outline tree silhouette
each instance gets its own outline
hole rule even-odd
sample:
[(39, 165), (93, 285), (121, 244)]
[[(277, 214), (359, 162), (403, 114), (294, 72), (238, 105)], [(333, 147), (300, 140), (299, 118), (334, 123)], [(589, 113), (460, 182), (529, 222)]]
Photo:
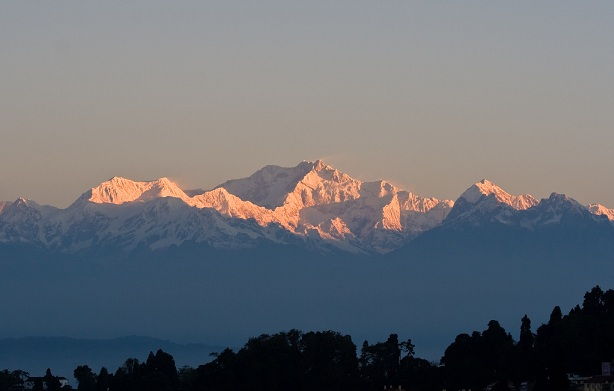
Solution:
[(59, 391), (61, 387), (61, 385), (59, 381), (51, 372), (50, 368), (47, 368), (46, 373), (43, 379), (43, 381), (46, 387), (45, 389), (48, 391)]
[(5, 369), (0, 371), (0, 391), (18, 389), (23, 386), (24, 380), (28, 378), (28, 373), (24, 371), (19, 370), (11, 371)]
[(74, 371), (73, 374), (78, 383), (77, 391), (96, 391), (96, 378), (90, 367), (86, 365), (82, 365), (77, 367)]
[(531, 329), (531, 322), (526, 313), (521, 320), (521, 323), (519, 339), (517, 346), (517, 353), (515, 365), (517, 369), (516, 371), (515, 378), (516, 382), (526, 381), (534, 377), (535, 356), (534, 352), (535, 336)]
[(110, 389), (111, 383), (111, 376), (108, 371), (104, 366), (100, 370), (98, 375), (96, 379), (96, 388), (95, 386), (96, 391), (107, 391)]

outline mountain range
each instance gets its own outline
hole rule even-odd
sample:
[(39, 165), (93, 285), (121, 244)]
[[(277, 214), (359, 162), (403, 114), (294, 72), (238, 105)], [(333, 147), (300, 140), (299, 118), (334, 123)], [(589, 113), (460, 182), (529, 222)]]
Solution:
[(606, 238), (614, 238), (614, 210), (598, 204), (584, 206), (564, 195), (553, 193), (549, 198), (538, 200), (530, 194), (512, 195), (488, 180), (482, 180), (472, 185), (454, 201), (425, 197), (403, 190), (384, 180), (363, 182), (318, 160), (314, 162), (303, 161), (294, 167), (266, 166), (246, 178), (229, 180), (207, 191), (183, 189), (166, 177), (146, 182), (114, 177), (86, 191), (69, 207), (61, 209), (20, 198), (13, 202), (0, 202), (0, 246), (20, 246), (67, 254), (79, 254), (111, 250), (128, 254), (134, 251), (156, 251), (188, 245), (206, 248), (242, 250), (268, 245), (296, 247), (314, 252), (362, 254), (385, 254), (398, 252), (435, 235), (474, 231), (479, 227), (486, 227), (492, 232), (492, 225), (530, 235), (546, 230), (560, 229), (589, 231)]

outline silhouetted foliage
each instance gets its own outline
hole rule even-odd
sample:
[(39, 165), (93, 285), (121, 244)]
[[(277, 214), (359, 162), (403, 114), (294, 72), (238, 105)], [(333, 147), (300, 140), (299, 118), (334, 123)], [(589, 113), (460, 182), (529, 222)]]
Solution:
[(400, 384), (400, 378), (399, 374), (401, 361), (401, 357), (403, 350), (406, 354), (406, 357), (412, 357), (414, 353), (414, 346), (410, 340), (403, 342), (399, 342), (397, 334), (391, 334), (385, 342), (377, 343), (373, 345), (369, 345), (367, 341), (363, 343), (361, 355), (359, 361), (361, 376), (363, 381), (371, 387), (377, 388), (381, 388)]
[(108, 370), (104, 367), (102, 367), (97, 377), (96, 378), (96, 388), (95, 386), (96, 391), (106, 391), (110, 389), (112, 379), (112, 375), (109, 374)]
[(505, 382), (512, 379), (512, 370), (514, 361), (515, 345), (511, 335), (504, 330), (497, 321), (492, 320), (488, 324), (487, 329), (481, 333), (473, 332), (471, 336), (464, 334), (459, 335), (454, 342), (447, 348), (441, 361), (445, 366), (446, 386), (451, 389), (480, 389), (492, 383)]
[(538, 366), (540, 371), (538, 375), (541, 384), (548, 389), (565, 387), (564, 374), (573, 373), (588, 375), (599, 372), (601, 362), (613, 360), (614, 356), (614, 291), (610, 290), (605, 292), (597, 286), (585, 294), (582, 306), (576, 306), (564, 317), (559, 307), (555, 307), (548, 323), (539, 327), (535, 341), (535, 356), (539, 362)]
[(517, 345), (517, 349), (516, 360), (514, 364), (515, 369), (514, 378), (515, 382), (533, 378), (535, 374), (535, 359), (534, 354), (535, 336), (531, 328), (531, 321), (526, 314), (525, 314), (521, 320), (521, 324), (518, 344)]
[(331, 331), (302, 333), (296, 330), (292, 330), (286, 333), (280, 333), (272, 335), (264, 335), (250, 339), (246, 345), (236, 353), (228, 349), (218, 354), (213, 361), (198, 368), (196, 378), (196, 389), (217, 390), (337, 390), (350, 389), (355, 386), (358, 379), (356, 349), (350, 338)]
[(5, 370), (0, 370), (0, 391), (10, 390), (15, 389), (22, 386), (24, 382), (24, 380), (28, 377), (28, 373), (24, 371), (18, 370), (13, 371)]
[[(350, 336), (331, 331), (307, 332), (292, 330), (271, 335), (265, 334), (252, 338), (236, 352), (228, 348), (214, 355), (213, 360), (196, 368), (183, 367), (178, 371), (172, 356), (161, 350), (150, 352), (145, 362), (130, 358), (112, 375), (103, 367), (97, 375), (86, 365), (79, 366), (73, 371), (80, 391), (161, 391), (322, 390), (326, 391), (403, 389), (412, 391), (459, 390), (510, 390), (524, 382), (532, 383), (535, 391), (566, 391), (570, 386), (567, 374), (593, 375), (600, 373), (601, 362), (614, 360), (614, 290), (604, 291), (598, 285), (585, 294), (583, 302), (564, 315), (560, 307), (554, 307), (548, 322), (533, 332), (527, 314), (521, 318), (518, 343), (496, 320), (491, 320), (484, 331), (459, 334), (444, 352), (440, 365), (415, 357), (412, 340), (400, 341), (396, 334), (390, 334), (386, 341), (370, 344), (364, 340), (358, 358), (357, 349)], [(0, 391), (19, 389), (28, 377), (24, 371), (0, 371)], [(35, 390), (60, 390), (59, 380), (48, 369), (44, 378), (30, 378)]]
[(50, 368), (48, 368), (45, 375), (43, 379), (43, 382), (45, 386), (45, 390), (50, 391), (58, 391), (61, 389), (61, 385), (57, 377), (53, 376), (51, 372)]
[(96, 391), (97, 387), (96, 386), (97, 380), (95, 375), (87, 365), (83, 365), (78, 367), (74, 370), (73, 374), (78, 383), (77, 391)]
[(475, 332), (471, 335), (463, 334), (458, 336), (453, 344), (448, 347), (442, 361), (445, 366), (444, 378), (448, 389), (471, 388), (480, 388), (489, 384), (527, 381), (535, 383), (535, 390), (567, 390), (569, 386), (567, 374), (591, 375), (600, 373), (601, 362), (614, 360), (614, 291), (610, 290), (606, 292), (597, 286), (585, 294), (582, 306), (575, 306), (567, 315), (563, 315), (561, 308), (557, 306), (553, 308), (548, 323), (540, 326), (534, 335), (531, 330), (531, 322), (526, 315), (522, 318), (519, 340), (515, 345), (510, 336), (504, 332), (497, 322), (491, 321), (487, 330), (482, 333)]

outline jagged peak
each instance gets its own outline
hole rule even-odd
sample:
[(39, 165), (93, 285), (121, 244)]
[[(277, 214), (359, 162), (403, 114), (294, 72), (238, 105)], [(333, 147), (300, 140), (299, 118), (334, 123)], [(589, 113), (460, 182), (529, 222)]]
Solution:
[(165, 197), (173, 197), (183, 199), (189, 198), (179, 187), (179, 186), (166, 177), (162, 177), (151, 181), (136, 181), (120, 176), (115, 176), (103, 182), (87, 191), (81, 198), (91, 203), (104, 204), (114, 204), (118, 205), (128, 202), (149, 200), (154, 198)]
[(10, 211), (8, 210), (16, 211), (25, 210), (34, 208), (35, 209), (39, 209), (39, 205), (35, 202), (26, 198), (22, 197), (18, 197), (15, 201), (11, 202), (10, 201), (6, 202), (0, 202), (0, 211)]
[(166, 177), (162, 177), (153, 181), (161, 184), (170, 185), (175, 185), (175, 186), (177, 185), (168, 178)]
[(490, 180), (482, 179), (471, 186), (459, 197), (468, 202), (474, 204), (486, 197), (494, 197), (498, 202), (506, 204), (518, 210), (525, 210), (538, 204), (538, 200), (530, 194), (513, 195), (507, 192)]
[[(11, 206), (16, 207), (32, 207), (37, 208), (41, 207), (41, 205), (34, 201), (30, 199), (23, 197), (19, 197), (13, 202), (7, 202), (6, 208), (7, 207)], [(54, 207), (50, 207), (48, 208), (52, 208)]]
[(565, 194), (560, 193), (552, 192), (548, 198), (541, 201), (545, 201), (549, 203), (564, 204), (572, 204), (577, 206), (581, 206), (576, 200), (570, 197)]
[(319, 159), (314, 162), (313, 163), (313, 169), (317, 171), (320, 171), (324, 169), (331, 169), (333, 168), (329, 166), (322, 160)]
[[(334, 168), (326, 164), (323, 160), (319, 159), (313, 161), (311, 160), (303, 160), (295, 167), (306, 167), (313, 170), (318, 171), (325, 169), (334, 169)], [(280, 167), (278, 166), (271, 166), (274, 167)]]
[(232, 194), (222, 187), (218, 187), (194, 196), (188, 199), (186, 203), (200, 208), (205, 207), (212, 207), (222, 202), (228, 204), (232, 204), (246, 206), (252, 206), (264, 210), (265, 208), (256, 205), (248, 201), (246, 201)]
[(212, 208), (224, 215), (244, 219), (253, 219), (259, 224), (264, 226), (275, 221), (272, 211), (248, 201), (242, 199), (230, 193), (224, 187), (218, 187), (211, 190), (195, 196), (185, 201), (190, 205), (199, 208)]
[(332, 166), (327, 164), (322, 160), (317, 160), (315, 161), (303, 161), (294, 168), (304, 167), (305, 171), (304, 175), (301, 179), (297, 181), (297, 184), (302, 181), (307, 183), (314, 184), (314, 181), (321, 181), (319, 180), (330, 181), (336, 183), (352, 182), (357, 183), (361, 183), (349, 175), (339, 170)]
[(571, 200), (573, 199), (569, 197), (565, 194), (561, 193), (552, 192), (549, 197), (549, 199), (556, 200), (561, 200), (566, 201)]
[(349, 175), (344, 173), (336, 168), (328, 164), (319, 158), (318, 160), (312, 161), (304, 160), (299, 163), (295, 168), (303, 168), (306, 170), (305, 175), (306, 175), (310, 172), (314, 172), (320, 175), (332, 174), (336, 173), (338, 178), (345, 177), (350, 177)]
[(171, 181), (168, 177), (161, 177), (156, 179), (145, 181), (137, 181), (126, 177), (118, 176), (114, 176), (106, 181), (102, 182), (98, 186), (108, 183), (115, 183), (113, 184), (122, 183), (154, 183), (167, 184), (171, 184), (175, 185), (175, 183)]
[(301, 182), (309, 183), (316, 186), (316, 182), (327, 182), (339, 184), (352, 183), (359, 187), (362, 182), (339, 170), (331, 166), (314, 163), (313, 167), (301, 180)]
[(348, 175), (328, 165), (321, 160), (314, 161), (303, 161), (292, 167), (283, 167), (269, 164), (247, 177), (227, 181), (216, 187), (224, 187), (228, 192), (237, 196), (242, 199), (267, 208), (272, 209), (283, 206), (297, 189), (306, 187), (315, 189), (320, 188), (328, 181), (332, 183), (355, 183), (358, 187), (360, 182), (355, 180)]
[(259, 211), (262, 213), (272, 212), (265, 208), (254, 204), (250, 201), (244, 200), (229, 192), (224, 187), (217, 187), (217, 188), (204, 192), (187, 200), (187, 204), (201, 208), (204, 207), (212, 207), (216, 208), (222, 203), (232, 207), (243, 208), (251, 208)]
[(234, 197), (236, 197), (228, 192), (224, 187), (218, 187), (211, 190), (205, 192), (199, 195), (204, 195), (208, 194), (215, 195), (222, 195), (226, 196), (226, 195)]
[(234, 199), (240, 200), (239, 198), (231, 194), (224, 188), (219, 187), (214, 189), (213, 189), (194, 196), (189, 199), (188, 203), (193, 206), (200, 207), (198, 208), (207, 207), (212, 207), (212, 205), (222, 202), (228, 203), (229, 200)]
[(590, 212), (596, 215), (600, 215), (605, 216), (611, 221), (614, 221), (614, 209), (607, 208), (607, 207), (601, 204), (596, 203), (592, 203), (587, 206), (587, 207)]
[(361, 185), (361, 196), (368, 196), (383, 197), (394, 194), (398, 193), (399, 189), (391, 183), (387, 181), (383, 180), (376, 180), (378, 181), (364, 182)]
[(114, 176), (107, 181), (109, 182), (126, 181), (131, 181), (130, 179), (120, 176)]
[(591, 211), (585, 206), (581, 204), (576, 200), (564, 194), (558, 193), (553, 192), (548, 198), (542, 199), (539, 205), (540, 207), (552, 210), (565, 211), (572, 211), (578, 214), (583, 214), (587, 213), (596, 214)]
[(22, 197), (18, 197), (15, 201), (11, 202), (0, 202), (0, 211), (2, 214), (3, 218), (7, 217), (21, 219), (25, 216), (35, 216), (39, 215), (44, 210), (56, 209), (52, 207), (43, 207), (35, 202), (26, 198)]
[(587, 206), (584, 206), (574, 199), (564, 194), (553, 192), (549, 197), (541, 200), (538, 205), (538, 208), (544, 209), (561, 211), (566, 210), (572, 210), (578, 213), (583, 213), (588, 212)]
[(34, 202), (23, 197), (19, 197), (15, 200), (15, 204), (26, 204), (26, 205), (32, 202)]
[(503, 194), (508, 195), (508, 193), (494, 183), (486, 179), (482, 179), (471, 186), (463, 193), (461, 194), (460, 198), (462, 198), (466, 201), (471, 203), (475, 203), (480, 200), (484, 196), (488, 196), (492, 194)]

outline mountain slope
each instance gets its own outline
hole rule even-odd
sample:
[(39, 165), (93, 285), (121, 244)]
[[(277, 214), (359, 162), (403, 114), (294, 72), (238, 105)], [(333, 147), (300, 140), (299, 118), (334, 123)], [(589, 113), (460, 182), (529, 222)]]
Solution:
[(497, 202), (505, 204), (517, 210), (524, 210), (536, 205), (539, 202), (532, 196), (527, 194), (521, 195), (511, 195), (501, 188), (489, 180), (484, 179), (475, 183), (462, 194), (461, 194), (460, 198), (472, 204), (476, 204), (477, 203), (485, 198), (490, 197), (494, 198)]
[(220, 187), (213, 190), (196, 195), (191, 198), (187, 201), (188, 204), (199, 208), (213, 208), (221, 214), (225, 216), (242, 219), (253, 219), (260, 225), (265, 226), (274, 222), (278, 222), (273, 214), (273, 212), (265, 208), (254, 204), (248, 201), (245, 201), (234, 195), (229, 193), (226, 189)]
[(283, 205), (287, 195), (293, 191), (297, 185), (310, 171), (314, 170), (318, 162), (315, 163), (304, 161), (294, 167), (288, 168), (272, 165), (268, 165), (246, 178), (230, 180), (218, 186), (224, 188), (231, 193), (245, 200), (252, 202), (257, 205), (272, 209)]
[(469, 187), (455, 202), (453, 208), (444, 221), (448, 224), (473, 221), (477, 224), (481, 223), (485, 218), (497, 220), (503, 222), (518, 211), (528, 209), (538, 204), (538, 201), (532, 196), (527, 194), (523, 195), (514, 195), (510, 194), (495, 184), (485, 179), (483, 179)]

